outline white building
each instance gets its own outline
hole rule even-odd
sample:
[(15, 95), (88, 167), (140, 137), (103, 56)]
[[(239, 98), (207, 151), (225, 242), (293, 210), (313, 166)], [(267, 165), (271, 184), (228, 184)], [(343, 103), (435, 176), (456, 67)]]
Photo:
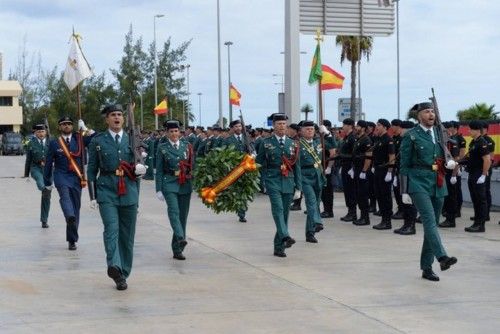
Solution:
[(0, 133), (9, 132), (7, 131), (19, 132), (22, 124), (23, 124), (23, 115), (21, 106), (19, 104), (19, 97), (23, 91), (18, 81), (8, 80), (0, 80)]

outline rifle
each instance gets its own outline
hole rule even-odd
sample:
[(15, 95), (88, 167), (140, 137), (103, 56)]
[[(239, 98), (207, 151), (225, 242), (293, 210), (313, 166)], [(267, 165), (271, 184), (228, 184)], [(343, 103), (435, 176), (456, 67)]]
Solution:
[(139, 127), (135, 125), (135, 120), (134, 113), (135, 103), (131, 100), (127, 107), (127, 133), (129, 137), (129, 142), (130, 148), (134, 155), (134, 164), (144, 164), (144, 158), (142, 154), (147, 147), (143, 142), (141, 137), (141, 133)]
[(436, 128), (438, 140), (441, 147), (444, 153), (445, 161), (445, 165), (447, 165), (449, 161), (453, 161), (453, 157), (450, 152), (447, 146), (448, 140), (449, 142), (449, 137), (447, 132), (442, 123), (438, 106), (436, 97), (435, 96), (433, 87), (432, 89), (431, 87), (432, 97), (429, 98), (433, 104), (436, 118)]
[(249, 155), (254, 155), (256, 154), (255, 149), (253, 143), (250, 142), (250, 139), (247, 132), (244, 120), (243, 119), (243, 115), (241, 109), (240, 110), (240, 115), (239, 117), (242, 124), (242, 134), (243, 132), (245, 142), (244, 142), (246, 149), (247, 153), (251, 154)]

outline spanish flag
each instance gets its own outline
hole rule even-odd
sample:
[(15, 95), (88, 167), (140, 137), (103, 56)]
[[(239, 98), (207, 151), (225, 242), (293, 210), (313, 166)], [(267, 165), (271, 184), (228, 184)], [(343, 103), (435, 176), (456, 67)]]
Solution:
[(240, 106), (240, 102), (241, 96), (240, 92), (231, 84), (230, 87), (230, 95), (229, 93), (230, 104)]
[(339, 73), (333, 70), (333, 69), (326, 65), (322, 65), (321, 90), (338, 89), (342, 89), (343, 87), (343, 82), (345, 78)]
[(165, 99), (157, 105), (154, 109), (154, 113), (157, 115), (162, 115), (167, 113), (169, 109), (168, 108), (167, 98), (165, 96)]

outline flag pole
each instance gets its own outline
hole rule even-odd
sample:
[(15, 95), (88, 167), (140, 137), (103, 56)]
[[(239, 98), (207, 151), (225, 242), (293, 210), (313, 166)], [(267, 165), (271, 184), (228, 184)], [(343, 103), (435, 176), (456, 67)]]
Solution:
[[(318, 105), (319, 103), (318, 110), (319, 122), (318, 126), (322, 125), (323, 123), (323, 99), (321, 85), (321, 80), (322, 79), (318, 80)], [(322, 160), (323, 166), (321, 167), (325, 168), (326, 164), (325, 144), (324, 143), (325, 141), (324, 136), (325, 135), (320, 133), (320, 141), (322, 149)], [(321, 35), (321, 30), (317, 28), (316, 36), (315, 38), (319, 48), (321, 41), (323, 41), (323, 37)]]

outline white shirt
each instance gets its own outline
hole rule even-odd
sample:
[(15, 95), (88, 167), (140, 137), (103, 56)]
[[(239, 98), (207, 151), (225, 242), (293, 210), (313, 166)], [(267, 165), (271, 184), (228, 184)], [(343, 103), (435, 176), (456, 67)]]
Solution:
[(110, 129), (108, 129), (108, 131), (113, 139), (115, 140), (115, 137), (118, 133), (119, 137), (118, 143), (121, 143), (121, 141), (123, 137), (123, 130), (119, 130), (121, 131), (117, 133), (113, 131)]
[(65, 142), (71, 142), (72, 136), (71, 134), (66, 136), (64, 135), (62, 135), (63, 138)]
[(180, 147), (180, 142), (179, 140), (175, 142), (174, 142), (169, 139), (170, 144), (174, 147), (176, 147), (173, 145), (176, 145), (177, 149)]
[(240, 134), (241, 135), (236, 135), (235, 133), (234, 137), (235, 135), (236, 140), (240, 140), (241, 142), (242, 138), (242, 135)]
[(434, 127), (428, 128), (424, 127), (423, 125), (419, 124), (419, 125), (426, 133), (429, 129), (431, 132), (432, 142), (435, 144), (436, 143), (434, 131)]
[(275, 136), (278, 141), (278, 142), (282, 139), (284, 143), (286, 139), (286, 135), (282, 136), (284, 137), (279, 137), (279, 136), (275, 134)]

